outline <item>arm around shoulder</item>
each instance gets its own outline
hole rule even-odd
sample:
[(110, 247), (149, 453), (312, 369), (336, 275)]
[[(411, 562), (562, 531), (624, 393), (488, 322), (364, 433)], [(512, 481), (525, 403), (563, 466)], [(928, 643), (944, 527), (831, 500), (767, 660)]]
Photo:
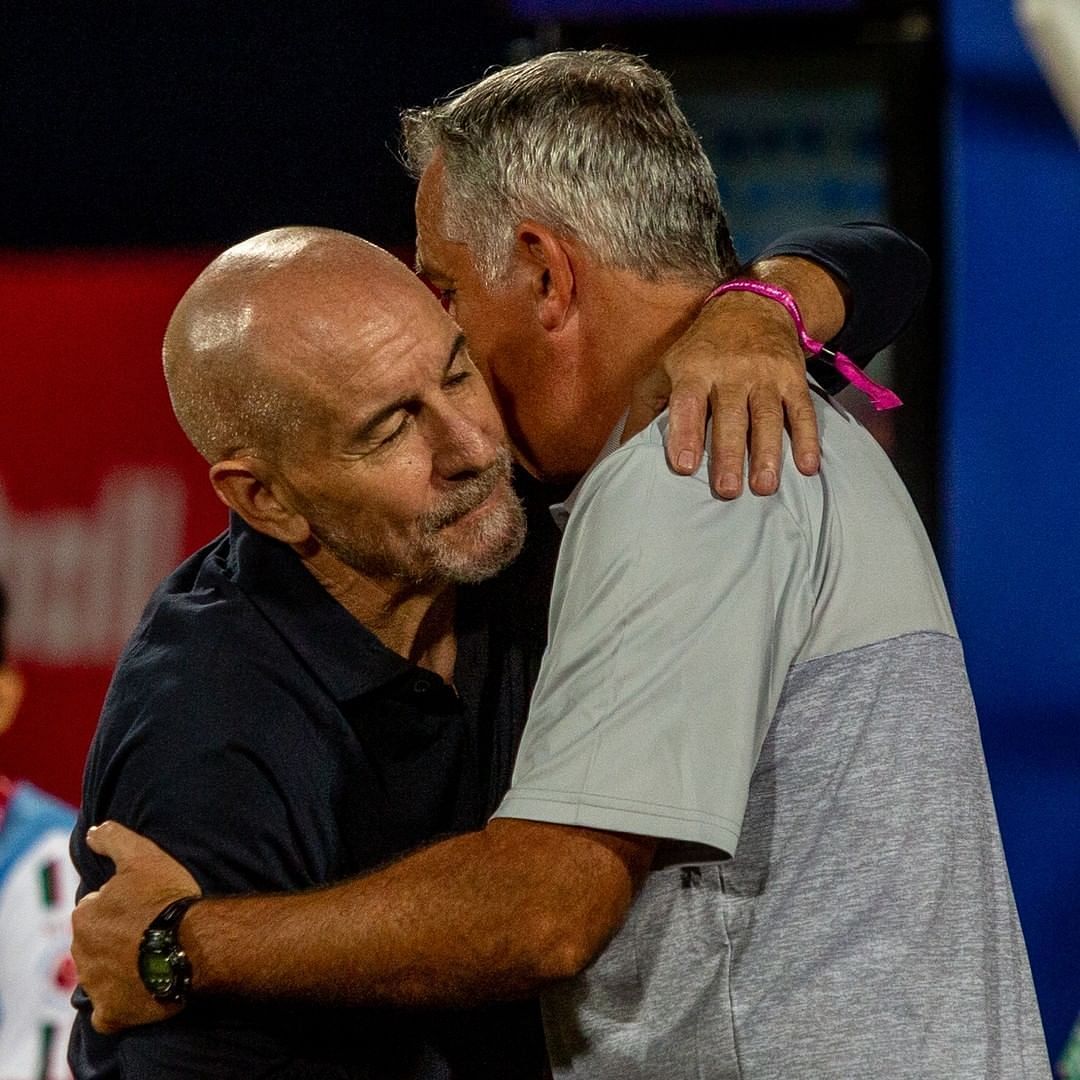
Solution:
[[(790, 255), (813, 262), (829, 273), (846, 297), (846, 311), (842, 327), (818, 326), (811, 328), (814, 335), (863, 364), (902, 333), (923, 301), (932, 275), (929, 257), (917, 243), (895, 227), (875, 222), (853, 222), (844, 224), (803, 229), (783, 235), (757, 256), (758, 263)], [(808, 320), (814, 309), (803, 311)]]

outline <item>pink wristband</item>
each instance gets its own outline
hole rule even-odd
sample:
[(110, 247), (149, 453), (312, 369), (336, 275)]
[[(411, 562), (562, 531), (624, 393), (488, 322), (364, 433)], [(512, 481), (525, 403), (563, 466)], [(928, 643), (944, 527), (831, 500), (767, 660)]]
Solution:
[(819, 358), (835, 367), (838, 372), (869, 399), (875, 410), (880, 411), (896, 408), (902, 404), (901, 399), (891, 390), (877, 383), (868, 376), (845, 354), (829, 349), (822, 343), (810, 337), (806, 330), (802, 316), (794, 297), (787, 289), (764, 282), (747, 279), (738, 279), (723, 283), (710, 293), (705, 302), (730, 291), (748, 291), (774, 300), (783, 305), (793, 319), (802, 346), (811, 356)]

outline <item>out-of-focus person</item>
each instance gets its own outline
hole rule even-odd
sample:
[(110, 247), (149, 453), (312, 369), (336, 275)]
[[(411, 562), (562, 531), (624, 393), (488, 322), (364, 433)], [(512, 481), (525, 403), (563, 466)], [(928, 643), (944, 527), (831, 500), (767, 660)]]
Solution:
[[(70, 916), (78, 881), (68, 855), (68, 840), (76, 819), (75, 810), (29, 783), (5, 776), (0, 763), (0, 1080), (57, 1080), (70, 1077), (64, 1056), (74, 1014), (69, 1001), (76, 980), (70, 953)], [(12, 724), (24, 696), (24, 678), (8, 657), (6, 648), (7, 596), (0, 584), (0, 735)]]

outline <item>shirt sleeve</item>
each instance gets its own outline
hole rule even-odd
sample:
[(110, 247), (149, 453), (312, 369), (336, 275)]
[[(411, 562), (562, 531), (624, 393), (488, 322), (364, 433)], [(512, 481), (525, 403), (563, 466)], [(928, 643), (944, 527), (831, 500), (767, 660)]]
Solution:
[(807, 635), (812, 606), (808, 583), (809, 545), (798, 511), (807, 478), (788, 477), (780, 495), (723, 502), (711, 497), (705, 467), (692, 480), (675, 476), (667, 468), (661, 448), (666, 421), (659, 421), (602, 462), (587, 478), (571, 514), (561, 552), (552, 601), (550, 637), (510, 789), (496, 815), (653, 836), (712, 859), (735, 851), (752, 773), (790, 665)]
[[(922, 302), (930, 280), (930, 261), (921, 247), (892, 226), (869, 222), (855, 222), (838, 225), (809, 228), (787, 233), (765, 248), (755, 259), (794, 254), (818, 263), (844, 282), (849, 291), (848, 317), (843, 328), (827, 345), (846, 354), (862, 366), (904, 331)], [(811, 360), (807, 368), (830, 394), (843, 388), (847, 383), (830, 365)]]
[[(98, 887), (112, 867), (86, 848), (82, 835), (86, 824), (112, 817), (153, 839), (187, 866), (204, 891), (213, 894), (305, 888), (335, 877), (335, 839), (327, 825), (332, 814), (316, 810), (319, 800), (328, 808), (340, 797), (334, 773), (319, 766), (327, 757), (315, 743), (320, 725), (276, 664), (278, 657), (249, 652), (241, 669), (236, 646), (224, 632), (193, 643), (184, 661), (147, 662), (120, 705), (130, 718), (123, 740), (112, 746), (100, 771), (91, 763), (93, 797), (72, 848), (86, 888)], [(346, 1023), (353, 1025), (362, 1046), (361, 1024), (370, 1024), (373, 1033), (390, 1029), (387, 1017), (375, 1022), (354, 1011), (309, 1008), (291, 1003), (249, 1003), (220, 999), (194, 1000), (181, 1014), (166, 1023), (107, 1037), (91, 1030), (88, 1002), (80, 990), (73, 1000), (79, 1012), (69, 1053), (76, 1075), (89, 1075), (91, 1062), (111, 1061), (124, 1077), (173, 1080), (244, 1075), (339, 1076), (325, 1061)], [(310, 801), (295, 795), (310, 791)]]
[[(140, 680), (141, 701), (129, 694), (123, 706), (132, 718), (125, 736), (92, 774), (96, 779), (85, 807), (88, 825), (111, 817), (152, 839), (187, 867), (205, 891), (217, 894), (305, 888), (330, 880), (337, 870), (329, 811), (305, 796), (307, 790), (320, 791), (326, 806), (334, 805), (336, 777), (323, 768), (329, 757), (318, 741), (320, 724), (294, 690), (287, 675), (273, 668), (276, 657), (245, 656), (244, 678), (237, 678), (237, 649), (210, 641), (185, 663), (172, 662)], [(99, 887), (112, 866), (79, 847), (81, 868), (87, 887)]]

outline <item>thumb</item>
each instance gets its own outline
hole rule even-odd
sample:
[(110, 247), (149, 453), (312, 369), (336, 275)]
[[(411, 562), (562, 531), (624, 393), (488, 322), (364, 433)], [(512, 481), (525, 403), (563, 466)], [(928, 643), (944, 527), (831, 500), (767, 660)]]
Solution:
[(86, 838), (88, 846), (96, 853), (112, 860), (118, 871), (128, 866), (137, 859), (162, 853), (154, 843), (115, 821), (110, 820), (89, 829)]

